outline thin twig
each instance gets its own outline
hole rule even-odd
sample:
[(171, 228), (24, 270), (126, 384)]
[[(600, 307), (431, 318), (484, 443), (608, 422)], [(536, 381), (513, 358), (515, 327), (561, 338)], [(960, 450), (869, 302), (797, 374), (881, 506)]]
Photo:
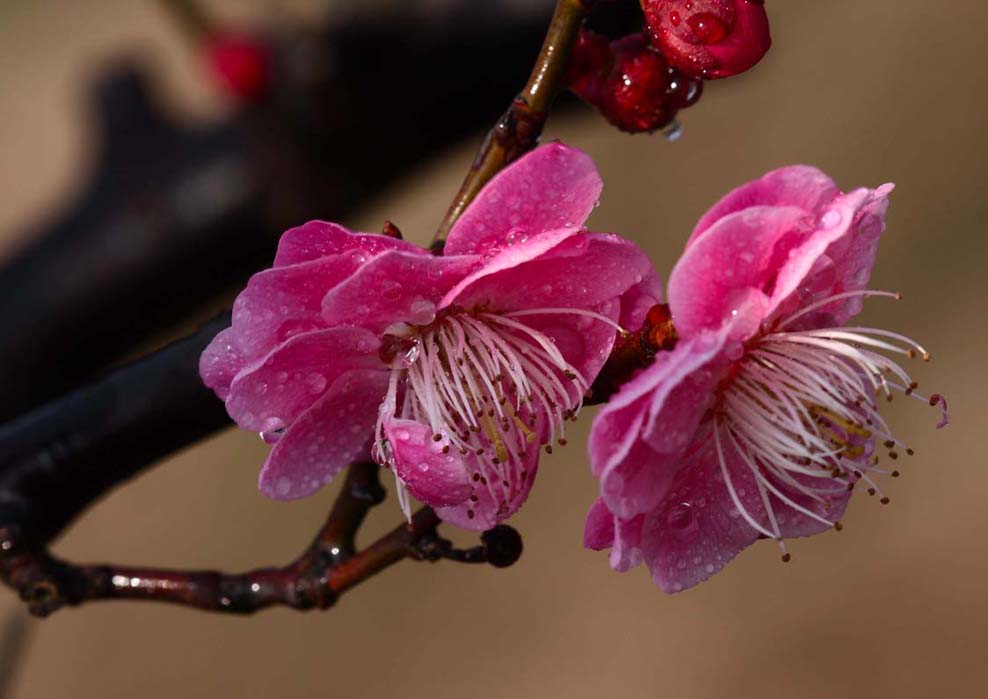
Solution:
[(17, 590), (33, 615), (46, 616), (62, 607), (100, 600), (123, 599), (174, 603), (203, 610), (247, 615), (272, 606), (285, 606), (300, 610), (332, 607), (341, 594), (404, 558), (433, 561), (445, 559), (468, 563), (489, 562), (498, 568), (513, 563), (521, 553), (521, 539), (514, 530), (503, 525), (483, 534), (483, 545), (463, 551), (455, 548), (436, 533), (440, 520), (431, 508), (425, 507), (416, 512), (408, 523), (399, 526), (360, 552), (356, 551), (355, 536), (370, 509), (383, 500), (385, 493), (378, 480), (378, 465), (362, 461), (351, 465), (344, 485), (325, 524), (303, 554), (287, 566), (257, 569), (236, 575), (212, 571), (186, 571), (106, 565), (75, 565), (50, 555), (46, 550), (26, 547), (12, 527), (0, 531), (0, 571), (6, 583)]
[(441, 248), (453, 225), (489, 180), (505, 166), (533, 148), (537, 143), (552, 103), (562, 88), (568, 60), (580, 26), (587, 14), (587, 0), (558, 0), (541, 50), (525, 87), (486, 136), (472, 165), (432, 241), (433, 249)]

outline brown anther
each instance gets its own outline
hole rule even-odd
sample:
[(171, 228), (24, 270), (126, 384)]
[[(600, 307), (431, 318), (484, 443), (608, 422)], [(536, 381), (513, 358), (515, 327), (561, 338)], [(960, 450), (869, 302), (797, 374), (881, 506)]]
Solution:
[(889, 504), (890, 500), (888, 496), (883, 496), (880, 500), (881, 505), (882, 504)]
[(565, 438), (561, 437), (557, 439), (557, 443), (561, 446), (566, 446), (568, 442)]
[(883, 442), (883, 443), (885, 447), (891, 449), (895, 444), (895, 442), (891, 440), (887, 440)]
[(906, 451), (907, 455), (912, 456), (916, 453), (915, 452), (912, 448), (907, 448)]
[(476, 482), (481, 480), (481, 476), (479, 473), (475, 473), (472, 475), (472, 479), (475, 483)]
[(551, 455), (552, 453), (552, 445), (547, 445), (549, 444), (545, 445), (545, 449), (546, 453)]
[(442, 453), (444, 454), (448, 454), (450, 452), (450, 448), (449, 445), (445, 445), (442, 449)]
[(907, 356), (911, 359), (915, 359), (917, 357), (917, 353), (914, 349), (909, 349), (907, 352)]
[(900, 472), (898, 470), (894, 470), (890, 473), (891, 477), (896, 478), (900, 476)]
[(442, 440), (442, 435), (438, 433), (435, 433), (432, 438), (434, 442), (438, 442)]
[(474, 511), (472, 509), (468, 509), (467, 511), (467, 515), (468, 519), (473, 519), (475, 515)]
[(783, 554), (781, 558), (782, 562), (787, 563), (791, 560), (791, 554), (787, 552)]
[(896, 460), (898, 457), (898, 453), (894, 451), (890, 451), (888, 455), (891, 459)]
[(476, 495), (471, 495), (469, 499), (473, 502), (475, 502), (475, 503), (479, 501), (479, 497)]
[(496, 457), (495, 457), (491, 460), (494, 465), (496, 465), (500, 463), (500, 460)]
[(475, 454), (478, 455), (478, 456), (483, 454), (484, 453), (484, 449), (479, 447), (475, 450)]
[(486, 478), (487, 477), (481, 476), (480, 481), (482, 485), (486, 485), (489, 483), (488, 482)]
[(872, 487), (867, 489), (867, 491), (870, 496), (874, 496), (876, 493), (876, 489)]
[(839, 521), (835, 521), (837, 522), (834, 522), (833, 527), (836, 531), (842, 531), (844, 527), (843, 528), (843, 524)]
[(505, 487), (510, 487), (510, 483), (507, 479), (503, 479), (503, 481), (502, 482)]

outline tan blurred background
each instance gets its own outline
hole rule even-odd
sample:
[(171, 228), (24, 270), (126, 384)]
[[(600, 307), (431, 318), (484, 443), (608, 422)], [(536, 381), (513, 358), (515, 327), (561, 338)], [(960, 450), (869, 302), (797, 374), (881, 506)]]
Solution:
[[(794, 561), (783, 566), (773, 545), (757, 545), (711, 581), (678, 596), (663, 596), (640, 569), (622, 576), (608, 571), (606, 556), (581, 549), (582, 518), (596, 491), (579, 439), (547, 460), (529, 504), (513, 522), (525, 535), (525, 556), (511, 569), (406, 562), (350, 593), (329, 613), (271, 610), (252, 618), (231, 618), (134, 602), (96, 604), (31, 622), (25, 650), (10, 690), (17, 699), (104, 697), (482, 697), (982, 697), (988, 648), (988, 480), (984, 444), (988, 215), (987, 5), (983, 0), (778, 0), (768, 3), (776, 43), (765, 62), (746, 77), (711, 85), (699, 105), (683, 113), (683, 139), (621, 135), (585, 109), (550, 123), (549, 133), (593, 154), (605, 180), (604, 201), (593, 217), (594, 228), (621, 232), (647, 248), (659, 270), (667, 273), (698, 216), (727, 189), (779, 165), (807, 161), (832, 173), (843, 187), (898, 183), (873, 286), (903, 291), (904, 303), (872, 303), (868, 319), (919, 338), (934, 352), (934, 363), (917, 371), (922, 385), (948, 395), (954, 424), (936, 433), (934, 413), (919, 405), (899, 406), (894, 419), (918, 452), (889, 489), (894, 503), (886, 508), (858, 496), (842, 532), (791, 543)], [(187, 118), (212, 119), (223, 109), (198, 78), (189, 50), (152, 0), (1, 0), (0, 16), (0, 236), (19, 228), (76, 187), (84, 175), (89, 145), (79, 106), (83, 87), (100, 62), (122, 51), (142, 53), (155, 62), (164, 95)], [(331, 500), (328, 493), (291, 505), (259, 497), (254, 481), (266, 447), (253, 435), (230, 430), (174, 458), (98, 505), (55, 546), (62, 556), (133, 563), (235, 569), (289, 560), (306, 544)], [(425, 241), (448, 203), (477, 143), (460, 143), (346, 224), (373, 230), (387, 216), (415, 240)], [(233, 2), (209, 3), (229, 18), (299, 18), (333, 2)], [(391, 499), (375, 513), (368, 536), (394, 525), (400, 513)], [(0, 589), (0, 616), (18, 607), (10, 592)]]

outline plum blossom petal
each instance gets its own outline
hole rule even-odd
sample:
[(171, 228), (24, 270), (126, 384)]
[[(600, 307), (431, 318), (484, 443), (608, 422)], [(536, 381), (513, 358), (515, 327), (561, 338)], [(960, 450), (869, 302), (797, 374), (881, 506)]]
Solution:
[(235, 301), (232, 316), (232, 333), (238, 348), (247, 358), (256, 358), (275, 345), (294, 335), (327, 327), (319, 315), (323, 298), (329, 290), (352, 275), (364, 260), (349, 254), (328, 256), (291, 266), (271, 268), (255, 274)]
[(286, 231), (280, 239), (273, 266), (280, 267), (308, 262), (322, 257), (350, 252), (353, 257), (359, 257), (362, 252), (367, 259), (389, 250), (399, 250), (413, 254), (428, 255), (428, 251), (405, 241), (383, 235), (353, 232), (337, 224), (320, 221), (312, 221)]
[(590, 450), (593, 473), (600, 479), (602, 497), (613, 513), (625, 519), (650, 511), (664, 496), (681, 466), (681, 457), (689, 445), (700, 421), (712, 402), (712, 389), (720, 379), (723, 365), (715, 366), (731, 331), (724, 329), (717, 333), (706, 333), (696, 338), (685, 339), (625, 385), (616, 397), (598, 413), (591, 430)]
[(422, 502), (431, 506), (438, 507), (460, 504), (470, 496), (473, 490), (472, 484), (463, 463), (463, 458), (458, 452), (451, 452), (447, 443), (433, 440), (434, 433), (425, 425), (412, 420), (392, 419), (385, 424), (384, 432), (394, 453), (396, 474), (412, 495)]
[(753, 207), (770, 206), (796, 207), (808, 212), (822, 211), (840, 192), (832, 179), (817, 168), (805, 165), (794, 165), (771, 171), (760, 178), (737, 187), (719, 200), (697, 223), (687, 243), (687, 249), (717, 221), (731, 214)]
[(334, 476), (354, 461), (367, 458), (378, 406), (385, 392), (388, 380), (387, 373), (379, 370), (355, 370), (341, 374), (325, 394), (291, 424), (273, 447), (260, 473), (259, 488), (263, 494), (276, 499), (285, 500), (306, 497), (331, 481)]
[(536, 235), (553, 229), (581, 227), (597, 203), (603, 185), (591, 158), (582, 152), (557, 142), (545, 145), (524, 156), (492, 178), (452, 228), (446, 241), (445, 255), (475, 254), (493, 255), (508, 244), (508, 237), (512, 230), (521, 228), (529, 235)]
[(448, 290), (461, 281), (479, 261), (475, 256), (440, 257), (415, 255), (400, 251), (387, 251), (364, 265), (345, 281), (326, 294), (322, 302), (322, 318), (328, 325), (357, 325), (379, 332), (396, 323), (427, 324), (434, 318), (439, 302)]
[(606, 234), (576, 233), (566, 230), (547, 233), (511, 247), (493, 258), (491, 262), (464, 279), (443, 298), (442, 306), (455, 304), (463, 307), (490, 306), (505, 311), (517, 311), (536, 308), (561, 307), (590, 308), (622, 295), (631, 287), (643, 281), (652, 271), (651, 261), (637, 246), (616, 236)]
[(200, 375), (205, 385), (216, 393), (221, 400), (226, 400), (229, 394), (229, 387), (237, 373), (242, 369), (246, 362), (233, 337), (233, 328), (226, 328), (218, 333), (204, 351), (200, 358), (199, 367)]
[(294, 336), (241, 371), (232, 382), (227, 407), (230, 416), (241, 428), (256, 431), (271, 431), (285, 428), (320, 397), (345, 372), (355, 369), (376, 369), (383, 373), (384, 369), (377, 355), (378, 342), (374, 334), (360, 328), (332, 328)]
[(768, 312), (781, 261), (786, 259), (789, 251), (795, 249), (811, 230), (812, 223), (805, 210), (795, 207), (773, 207), (759, 206), (745, 209), (722, 218), (684, 252), (669, 278), (668, 297), (674, 323), (680, 335), (686, 337), (708, 330), (716, 330), (727, 320), (735, 318), (736, 339), (744, 339), (756, 330)]

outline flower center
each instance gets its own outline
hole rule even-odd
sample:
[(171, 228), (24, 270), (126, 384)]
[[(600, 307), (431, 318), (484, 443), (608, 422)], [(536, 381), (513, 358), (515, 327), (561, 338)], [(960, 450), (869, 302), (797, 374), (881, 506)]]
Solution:
[[(930, 358), (929, 353), (913, 340), (897, 333), (865, 327), (845, 327), (790, 331), (785, 330), (796, 319), (821, 306), (854, 295), (895, 295), (882, 292), (851, 292), (830, 297), (795, 314), (749, 344), (733, 368), (714, 421), (714, 439), (722, 474), (736, 508), (749, 524), (762, 535), (782, 541), (781, 528), (772, 504), (773, 499), (823, 524), (840, 529), (840, 522), (823, 515), (831, 507), (830, 498), (864, 481), (871, 495), (879, 494), (882, 504), (889, 503), (874, 479), (880, 475), (899, 476), (898, 471), (879, 468), (879, 442), (886, 448), (889, 459), (897, 460), (900, 450), (912, 455), (913, 451), (897, 439), (877, 410), (880, 395), (891, 401), (895, 392), (943, 407), (946, 421), (944, 398), (934, 393), (929, 399), (916, 392), (917, 385), (903, 368), (887, 355)], [(727, 467), (724, 455), (727, 443), (732, 446), (753, 477), (766, 515), (761, 521), (744, 506)]]
[[(565, 420), (575, 419), (589, 386), (585, 377), (567, 361), (551, 337), (525, 322), (523, 317), (568, 314), (584, 316), (616, 326), (609, 318), (593, 312), (576, 309), (543, 308), (501, 314), (482, 311), (456, 312), (440, 316), (432, 324), (412, 329), (392, 362), (391, 386), (377, 424), (374, 457), (380, 464), (393, 465), (394, 454), (384, 434), (384, 421), (394, 415), (430, 426), (437, 449), (446, 454), (460, 453), (474, 481), (489, 488), (496, 502), (510, 499), (513, 486), (528, 479), (526, 454), (544, 444), (550, 454), (552, 442), (565, 445)], [(396, 400), (404, 388), (401, 402)]]

